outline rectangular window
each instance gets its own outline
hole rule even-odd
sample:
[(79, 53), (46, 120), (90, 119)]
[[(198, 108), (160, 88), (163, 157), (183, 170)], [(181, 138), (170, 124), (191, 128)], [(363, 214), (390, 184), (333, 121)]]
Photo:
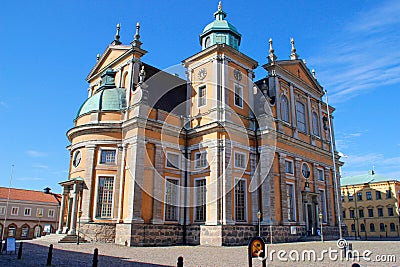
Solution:
[(390, 199), (392, 197), (391, 190), (386, 190), (386, 199)]
[(305, 133), (307, 132), (306, 121), (305, 105), (299, 102), (296, 102), (296, 108), (297, 122), (297, 126), (298, 130)]
[(327, 218), (326, 205), (326, 195), (324, 190), (319, 190), (320, 196), (321, 214), (322, 212), (323, 218), (323, 222), (327, 222)]
[(358, 201), (362, 201), (362, 192), (358, 192), (357, 195), (357, 199)]
[(348, 199), (349, 201), (353, 201), (353, 195), (350, 193), (348, 193)]
[(0, 206), (0, 215), (5, 215), (6, 211), (6, 207), (4, 206)]
[(206, 105), (206, 87), (205, 85), (198, 88), (198, 107), (200, 107)]
[(372, 208), (368, 208), (368, 216), (370, 217), (374, 217), (374, 213)]
[(382, 196), (380, 191), (376, 191), (376, 200), (378, 200), (382, 199)]
[(178, 189), (179, 181), (175, 179), (166, 179), (165, 190), (165, 220), (168, 221), (176, 221), (178, 218)]
[(22, 227), (21, 230), (21, 238), (26, 238), (28, 237), (29, 229), (29, 228), (25, 226), (26, 227)]
[(366, 199), (368, 200), (372, 200), (372, 195), (371, 191), (367, 191), (366, 194)]
[(355, 211), (354, 210), (350, 210), (350, 218), (354, 218), (355, 216)]
[(234, 157), (235, 159), (234, 164), (236, 168), (240, 168), (245, 169), (246, 167), (246, 155), (242, 153), (236, 152), (234, 153)]
[(243, 88), (241, 86), (237, 85), (235, 85), (234, 100), (234, 104), (237, 106), (242, 108), (243, 106)]
[(24, 211), (24, 216), (31, 216), (31, 208), (25, 208)]
[(206, 179), (197, 179), (199, 180), (195, 180), (195, 221), (205, 221), (206, 217)]
[(383, 208), (378, 208), (378, 217), (383, 217)]
[(363, 209), (359, 209), (359, 218), (364, 218), (364, 210)]
[(317, 169), (318, 173), (318, 180), (320, 181), (324, 181), (324, 171), (321, 169)]
[(394, 212), (393, 207), (389, 207), (388, 210), (388, 216), (394, 216)]
[(116, 150), (101, 150), (100, 164), (115, 164), (115, 160)]
[(208, 163), (207, 162), (207, 153), (206, 151), (202, 151), (202, 152), (195, 153), (195, 167), (196, 169), (203, 168), (207, 167)]
[(108, 177), (102, 176), (100, 177), (99, 178), (98, 190), (97, 205), (97, 210), (96, 217), (103, 218), (111, 218), (112, 216), (113, 191), (114, 181), (114, 177)]
[(43, 217), (43, 208), (37, 208), (36, 213), (36, 217)]
[(341, 195), (341, 201), (344, 202), (345, 202), (345, 195)]
[(342, 215), (344, 220), (346, 217), (346, 211), (344, 209), (342, 213), (344, 214)]
[(11, 215), (18, 215), (19, 209), (18, 207), (12, 207), (11, 211)]
[(235, 186), (235, 220), (239, 222), (245, 222), (246, 220), (246, 181), (244, 180), (237, 180), (237, 182)]
[(285, 169), (286, 173), (290, 174), (294, 174), (293, 162), (291, 161), (287, 161), (286, 159), (285, 164)]
[(49, 209), (48, 212), (48, 217), (53, 218), (55, 213), (55, 210), (53, 209)]
[(166, 167), (170, 168), (179, 169), (180, 167), (180, 163), (179, 165), (180, 158), (179, 154), (178, 154), (167, 152), (166, 157)]
[(287, 197), (288, 213), (288, 220), (290, 221), (294, 221), (296, 220), (295, 215), (295, 206), (294, 189), (294, 185), (292, 184), (286, 184)]

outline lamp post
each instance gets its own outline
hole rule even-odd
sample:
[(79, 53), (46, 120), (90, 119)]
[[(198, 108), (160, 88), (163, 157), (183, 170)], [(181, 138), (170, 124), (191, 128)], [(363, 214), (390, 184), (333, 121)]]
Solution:
[(321, 230), (321, 241), (324, 242), (323, 235), (323, 222), (322, 218), (323, 220), (323, 215), (321, 211), (319, 213), (320, 224)]
[(365, 240), (367, 240), (367, 227), (366, 220), (364, 217), (363, 222), (364, 220), (364, 226)]
[(262, 235), (261, 234), (260, 224), (261, 214), (260, 209), (257, 214), (258, 222), (258, 236)]
[(79, 245), (79, 239), (80, 223), (82, 214), (82, 210), (80, 209), (78, 212), (78, 224), (77, 239), (77, 245)]
[(355, 214), (353, 218), (354, 224), (354, 234), (355, 240), (357, 240), (357, 236), (356, 225), (356, 216)]

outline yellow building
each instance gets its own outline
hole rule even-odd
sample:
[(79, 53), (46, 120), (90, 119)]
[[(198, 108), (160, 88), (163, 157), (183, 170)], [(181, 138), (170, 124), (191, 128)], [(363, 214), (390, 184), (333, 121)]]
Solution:
[(386, 237), (400, 237), (399, 229), (400, 227), (400, 181), (387, 178), (372, 171), (367, 174), (355, 176), (345, 177), (341, 179), (342, 209), (344, 221), (349, 230), (349, 235), (359, 238), (367, 239), (373, 237), (385, 238)]
[[(338, 216), (340, 212), (340, 196), (332, 160), (329, 126), (334, 109), (322, 101), (324, 91), (315, 76), (299, 58), (292, 39), (290, 60), (277, 60), (270, 39), (268, 61), (263, 67), (266, 71), (266, 77), (254, 83), (254, 70), (259, 64), (239, 50), (242, 35), (228, 21), (220, 3), (214, 15), (215, 20), (206, 26), (200, 36), (201, 51), (182, 61), (186, 73), (181, 76), (162, 71), (141, 61), (147, 52), (141, 46), (138, 23), (133, 42), (126, 45), (119, 42), (119, 26), (114, 40), (100, 57), (88, 76), (88, 98), (79, 110), (73, 127), (66, 133), (71, 143), (69, 147), (71, 155), (69, 180), (62, 182), (63, 192), (59, 231), (69, 230), (69, 234), (76, 234), (79, 218), (82, 224), (80, 231), (95, 240), (128, 245), (166, 245), (175, 244), (244, 245), (257, 233), (259, 219), (261, 223), (261, 236), (268, 237), (272, 228), (274, 241), (295, 241), (306, 235), (316, 235), (321, 223), (319, 217), (321, 213), (325, 236), (338, 236)], [(335, 153), (338, 167), (339, 158)]]

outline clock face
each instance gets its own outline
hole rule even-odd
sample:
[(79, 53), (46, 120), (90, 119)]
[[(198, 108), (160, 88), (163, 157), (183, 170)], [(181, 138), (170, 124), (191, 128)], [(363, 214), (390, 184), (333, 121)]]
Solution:
[(242, 77), (242, 72), (241, 74), (240, 70), (236, 69), (234, 71), (234, 76), (236, 80), (241, 81)]
[(207, 70), (204, 68), (203, 68), (199, 70), (198, 74), (198, 78), (201, 80), (203, 80), (207, 75)]
[(302, 173), (303, 177), (307, 179), (308, 178), (310, 177), (310, 171), (309, 167), (307, 163), (303, 163), (302, 168)]
[(79, 150), (75, 152), (73, 160), (73, 165), (75, 168), (78, 167), (81, 161), (81, 153)]

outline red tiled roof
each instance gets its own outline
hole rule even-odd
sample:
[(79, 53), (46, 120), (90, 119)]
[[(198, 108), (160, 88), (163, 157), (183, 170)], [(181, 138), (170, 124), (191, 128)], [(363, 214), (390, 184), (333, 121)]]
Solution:
[[(11, 188), (10, 193), (10, 200), (14, 200), (31, 201), (36, 202), (55, 203), (59, 203), (61, 199), (61, 195), (59, 194), (47, 194), (41, 191), (38, 191), (22, 189)], [(8, 197), (9, 188), (1, 187), (0, 188), (0, 199), (7, 199)]]

